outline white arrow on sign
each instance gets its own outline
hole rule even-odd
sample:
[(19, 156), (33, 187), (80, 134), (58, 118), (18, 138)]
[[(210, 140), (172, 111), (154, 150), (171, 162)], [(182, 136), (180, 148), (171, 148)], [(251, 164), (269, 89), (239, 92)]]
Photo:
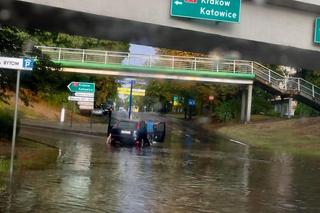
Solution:
[(80, 105), (79, 108), (81, 110), (92, 110), (95, 108), (92, 106), (86, 106)]
[(178, 7), (178, 5), (182, 5), (183, 3), (177, 0), (174, 2)]
[(83, 97), (69, 96), (68, 99), (69, 101), (73, 101), (88, 102), (94, 102), (94, 98), (88, 97)]
[(77, 97), (94, 97), (94, 93), (86, 93), (76, 92), (74, 95)]
[(92, 106), (95, 104), (92, 102), (82, 102), (81, 101), (77, 102), (78, 105), (87, 106)]

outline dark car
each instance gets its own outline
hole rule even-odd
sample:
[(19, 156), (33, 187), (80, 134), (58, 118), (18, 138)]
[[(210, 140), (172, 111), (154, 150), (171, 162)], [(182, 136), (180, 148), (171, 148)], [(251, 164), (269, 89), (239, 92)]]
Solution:
[[(151, 142), (148, 138), (148, 135), (145, 121), (135, 120), (120, 120), (113, 125), (110, 131), (111, 136), (110, 137), (110, 141), (111, 145), (128, 146), (149, 146)], [(159, 123), (155, 126), (155, 141), (159, 142), (163, 142), (165, 134), (165, 126), (162, 122), (160, 126)]]
[(114, 124), (110, 131), (111, 135), (111, 145), (129, 146), (140, 145), (138, 144), (148, 143), (147, 138), (146, 126), (144, 121), (128, 120), (121, 120)]

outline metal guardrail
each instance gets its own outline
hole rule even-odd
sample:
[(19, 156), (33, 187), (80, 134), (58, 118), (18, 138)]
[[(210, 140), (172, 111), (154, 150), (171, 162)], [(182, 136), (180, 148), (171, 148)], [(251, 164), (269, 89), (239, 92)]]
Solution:
[(255, 74), (257, 80), (285, 94), (289, 94), (300, 95), (319, 104), (320, 104), (320, 88), (317, 86), (301, 78), (297, 78), (287, 77), (276, 72), (256, 62), (243, 60), (214, 60), (210, 58), (200, 57), (168, 56), (170, 55), (153, 55), (134, 54), (125, 52), (107, 51), (83, 49), (62, 48), (56, 47), (37, 46), (43, 53), (48, 55), (52, 60), (59, 61), (70, 61), (88, 63), (109, 64), (123, 66), (133, 66), (144, 67), (152, 69), (157, 69), (159, 68), (177, 70), (202, 71), (235, 73), (242, 73)]

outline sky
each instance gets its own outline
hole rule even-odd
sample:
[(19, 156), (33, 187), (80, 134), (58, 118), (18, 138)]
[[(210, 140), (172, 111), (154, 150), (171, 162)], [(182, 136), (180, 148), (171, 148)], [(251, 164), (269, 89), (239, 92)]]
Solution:
[[(135, 54), (153, 55), (156, 55), (156, 49), (154, 47), (141, 45), (134, 44), (130, 44), (129, 51), (130, 53)], [(136, 60), (132, 59), (130, 60), (134, 60), (134, 64), (137, 65), (141, 65), (145, 64), (146, 61)], [(121, 86), (126, 87), (130, 87), (130, 86), (129, 82), (128, 84), (124, 84)], [(128, 80), (128, 81), (133, 78), (124, 78), (124, 80)], [(123, 61), (124, 65), (127, 61), (127, 59), (126, 59)], [(142, 79), (140, 83), (142, 83), (144, 82)], [(131, 62), (132, 64), (132, 61)]]
[(130, 49), (129, 47), (130, 53), (138, 54), (155, 55), (156, 53), (156, 52), (155, 48), (148, 46), (134, 44), (130, 44)]
[[(129, 51), (132, 54), (137, 54), (152, 55), (156, 55), (156, 49), (153, 47), (141, 45), (134, 44), (130, 44)], [(144, 65), (146, 62), (146, 60), (142, 60), (140, 56), (138, 60), (138, 58), (131, 58), (130, 60), (130, 64), (138, 65)], [(124, 59), (122, 63), (127, 65), (128, 59)]]

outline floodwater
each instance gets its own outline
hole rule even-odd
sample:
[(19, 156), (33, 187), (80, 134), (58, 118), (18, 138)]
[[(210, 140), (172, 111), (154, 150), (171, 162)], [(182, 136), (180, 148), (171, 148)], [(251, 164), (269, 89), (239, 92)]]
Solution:
[(208, 136), (204, 133), (200, 132), (177, 125), (170, 125), (165, 144), (143, 149), (129, 148), (114, 148), (106, 146), (104, 138), (98, 137), (63, 133), (50, 130), (39, 130), (28, 128), (22, 130), (22, 136), (44, 141), (59, 148), (60, 152), (55, 166), (41, 170), (31, 170), (20, 172), (16, 175), (10, 192), (6, 189), (0, 190), (0, 212), (135, 212), (139, 213), (148, 212), (295, 212), (320, 212), (320, 163), (318, 159), (260, 150)]

